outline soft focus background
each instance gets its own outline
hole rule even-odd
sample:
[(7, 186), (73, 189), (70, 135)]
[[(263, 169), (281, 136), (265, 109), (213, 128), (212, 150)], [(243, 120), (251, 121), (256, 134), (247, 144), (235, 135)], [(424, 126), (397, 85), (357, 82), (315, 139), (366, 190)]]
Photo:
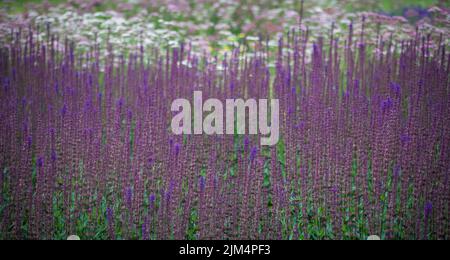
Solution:
[[(301, 9), (301, 0), (257, 0), (153, 0), (109, 0), (105, 1), (95, 0), (73, 0), (69, 1), (53, 0), (42, 1), (4, 0), (0, 4), (0, 38), (5, 43), (12, 28), (28, 28), (30, 24), (40, 25), (44, 28), (49, 24), (52, 31), (76, 41), (80, 48), (88, 48), (94, 44), (96, 37), (100, 43), (105, 42), (109, 35), (115, 51), (119, 52), (125, 49), (134, 48), (141, 42), (147, 47), (165, 48), (169, 46), (178, 46), (180, 41), (188, 41), (198, 53), (225, 53), (240, 44), (248, 44), (262, 37), (279, 34), (298, 26)], [(357, 20), (356, 27), (361, 25), (360, 21), (363, 16), (367, 19), (368, 33), (377, 33), (377, 23), (381, 23), (386, 37), (394, 36), (399, 39), (407, 39), (415, 33), (417, 26), (437, 37), (442, 33), (448, 44), (450, 26), (449, 1), (437, 0), (403, 0), (399, 1), (357, 0), (338, 1), (334, 0), (318, 0), (316, 1), (305, 1), (303, 25), (311, 31), (311, 37), (322, 36), (330, 31), (333, 22), (337, 23), (336, 34), (345, 33), (351, 20)], [(271, 37), (271, 46), (277, 46), (276, 37)]]

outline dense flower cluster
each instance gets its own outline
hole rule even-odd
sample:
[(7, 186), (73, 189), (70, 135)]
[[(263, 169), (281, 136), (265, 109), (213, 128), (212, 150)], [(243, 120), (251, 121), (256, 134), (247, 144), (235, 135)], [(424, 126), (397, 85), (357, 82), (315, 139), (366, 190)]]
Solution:
[[(370, 42), (363, 29), (356, 35), (354, 24), (344, 38), (331, 31), (328, 38), (311, 38), (308, 30), (293, 30), (279, 39), (277, 55), (269, 52), (270, 42), (255, 41), (255, 51), (245, 52), (238, 48), (222, 58), (196, 55), (185, 45), (163, 52), (142, 46), (133, 52), (106, 52), (105, 62), (101, 62), (103, 48), (98, 44), (80, 53), (73, 42), (59, 39), (49, 28), (41, 39), (34, 30), (27, 32), (13, 31), (0, 54), (0, 238), (61, 239), (72, 233), (90, 239), (363, 239), (372, 233), (387, 239), (448, 239), (450, 142), (449, 79), (450, 57), (443, 38), (431, 48), (432, 38), (419, 33), (399, 43), (389, 38)], [(205, 98), (276, 98), (280, 100), (280, 116), (281, 140), (275, 148), (260, 147), (257, 136), (206, 136), (202, 135), (174, 136), (169, 129), (172, 114), (169, 104), (178, 97), (191, 100), (194, 90), (201, 90)], [(113, 44), (106, 41), (107, 50), (113, 49)], [(268, 62), (275, 59), (273, 68)]]

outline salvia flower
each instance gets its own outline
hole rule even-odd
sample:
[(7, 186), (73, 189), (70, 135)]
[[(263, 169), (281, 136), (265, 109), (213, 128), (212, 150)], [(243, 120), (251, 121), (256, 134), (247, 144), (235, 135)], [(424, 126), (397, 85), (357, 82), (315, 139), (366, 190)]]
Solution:
[(427, 202), (426, 203), (424, 209), (424, 214), (427, 219), (431, 214), (433, 209), (433, 206), (431, 202), (429, 201)]
[(206, 182), (205, 181), (205, 177), (203, 176), (201, 176), (199, 182), (200, 191), (202, 194), (205, 190), (205, 186)]
[(133, 189), (130, 187), (129, 186), (126, 190), (126, 204), (129, 209), (131, 209), (132, 205), (133, 193)]
[(156, 196), (153, 194), (152, 193), (149, 197), (149, 206), (150, 210), (153, 210), (155, 205), (156, 200)]
[(253, 147), (251, 151), (250, 157), (250, 161), (254, 161), (257, 156), (258, 152), (258, 148), (257, 147)]
[(44, 164), (44, 159), (41, 157), (40, 156), (37, 160), (37, 166), (40, 168), (42, 168)]
[(179, 154), (181, 149), (181, 145), (179, 143), (175, 143), (174, 148), (176, 158), (177, 157), (178, 157)]
[(27, 143), (28, 149), (30, 149), (33, 143), (33, 138), (30, 136), (28, 136), (27, 139)]
[(113, 223), (113, 219), (114, 213), (112, 209), (108, 207), (106, 211), (106, 214), (107, 222), (111, 224)]
[(55, 150), (52, 150), (51, 155), (51, 160), (52, 162), (56, 162), (57, 158), (57, 155)]
[(396, 166), (395, 164), (394, 171), (394, 177), (397, 178), (400, 176), (401, 172), (401, 166), (397, 164)]
[(400, 140), (403, 145), (407, 144), (407, 143), (411, 142), (411, 137), (407, 134), (403, 134), (400, 136)]
[(67, 112), (68, 108), (67, 110), (67, 106), (68, 105), (64, 104), (60, 111), (62, 117), (64, 118), (66, 116)]
[(391, 98), (389, 96), (388, 98), (382, 101), (381, 107), (383, 112), (388, 112), (393, 106), (393, 102)]
[(391, 82), (390, 84), (390, 88), (391, 90), (395, 95), (396, 96), (398, 97), (399, 96), (401, 92), (401, 88), (399, 84), (394, 82)]

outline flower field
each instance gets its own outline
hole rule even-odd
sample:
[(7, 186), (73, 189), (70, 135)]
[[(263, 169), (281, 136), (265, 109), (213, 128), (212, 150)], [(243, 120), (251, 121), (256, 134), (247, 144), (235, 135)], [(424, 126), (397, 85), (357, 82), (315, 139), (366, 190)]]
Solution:
[[(286, 240), (364, 239), (373, 234), (385, 239), (449, 239), (450, 171), (450, 6), (444, 1), (211, 1), (93, 1), (67, 1), (4, 1), (0, 6), (0, 239), (64, 239), (75, 233), (83, 239), (196, 240)], [(194, 91), (202, 91), (204, 97), (225, 101), (230, 98), (279, 99), (280, 142), (273, 147), (261, 146), (257, 135), (174, 135), (170, 130), (172, 101), (181, 98), (193, 100)]]

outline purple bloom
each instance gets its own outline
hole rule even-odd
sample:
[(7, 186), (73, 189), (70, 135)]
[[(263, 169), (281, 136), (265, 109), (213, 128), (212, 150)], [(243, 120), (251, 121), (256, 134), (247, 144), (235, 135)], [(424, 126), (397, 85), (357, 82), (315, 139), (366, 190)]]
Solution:
[(52, 127), (52, 128), (49, 129), (50, 136), (54, 137), (55, 133), (56, 133), (56, 129)]
[(296, 126), (295, 124), (295, 128), (299, 129), (303, 129), (305, 126), (305, 122), (304, 121), (300, 121)]
[(152, 167), (154, 163), (154, 161), (153, 157), (152, 157), (148, 159), (148, 167)]
[(154, 209), (156, 198), (157, 197), (153, 194), (152, 193), (149, 197), (149, 208), (150, 210)]
[(250, 144), (250, 141), (248, 137), (246, 136), (244, 139), (244, 151), (247, 151)]
[(334, 187), (330, 187), (332, 188), (330, 189), (332, 193), (338, 193), (339, 191), (338, 187), (336, 186), (332, 186)]
[(37, 161), (37, 166), (40, 168), (42, 168), (44, 164), (44, 159), (41, 157), (39, 157)]
[(28, 130), (28, 123), (26, 122), (24, 122), (22, 127), (22, 131), (25, 132), (29, 131)]
[(33, 140), (31, 136), (28, 136), (27, 139), (27, 143), (28, 149), (30, 149), (32, 145)]
[(205, 190), (205, 180), (204, 176), (201, 176), (199, 182), (200, 190), (202, 194)]
[(56, 162), (57, 158), (56, 151), (54, 150), (52, 150), (51, 157), (52, 162)]
[(296, 95), (297, 90), (296, 87), (292, 87), (291, 90), (291, 94)]
[(106, 211), (107, 222), (111, 225), (113, 222), (113, 211), (112, 209), (108, 207)]
[(236, 82), (232, 81), (231, 80), (230, 87), (231, 92), (233, 92), (235, 88), (235, 83)]
[(410, 8), (405, 8), (403, 11), (403, 16), (409, 19), (417, 20), (428, 16), (429, 14), (428, 10), (418, 7), (408, 7)]
[(175, 185), (174, 181), (171, 181), (169, 187), (168, 191), (166, 192), (165, 197), (166, 202), (170, 202), (171, 201), (172, 195), (174, 191)]
[(84, 112), (87, 113), (89, 112), (92, 106), (92, 102), (89, 100), (88, 99), (85, 103), (84, 108)]
[(132, 188), (130, 187), (129, 186), (126, 190), (126, 204), (129, 209), (131, 209), (132, 204), (133, 192)]
[(10, 81), (8, 77), (5, 77), (3, 83), (4, 88), (5, 92), (7, 92), (10, 84)]
[(428, 201), (425, 205), (424, 210), (424, 214), (427, 219), (431, 214), (433, 209), (433, 207), (432, 203)]
[(178, 156), (180, 152), (181, 148), (181, 145), (178, 143), (177, 142), (174, 146), (175, 154), (175, 156)]
[(131, 109), (129, 109), (127, 113), (129, 123), (130, 122), (131, 122), (133, 117), (133, 113)]
[(58, 95), (59, 95), (59, 85), (57, 81), (54, 86), (55, 93)]
[(350, 93), (348, 90), (344, 92), (344, 96), (345, 98), (349, 98), (350, 97)]
[(393, 102), (391, 98), (389, 96), (388, 98), (382, 101), (382, 103), (381, 107), (383, 112), (386, 112), (390, 110), (393, 106)]
[(148, 229), (147, 221), (143, 221), (145, 222), (142, 225), (142, 239), (145, 240), (149, 240)]
[(395, 165), (394, 170), (394, 177), (397, 178), (400, 176), (401, 172), (401, 166), (399, 165)]
[(293, 112), (295, 112), (293, 107), (289, 107), (288, 110), (288, 115), (291, 116), (295, 113)]
[(64, 117), (66, 116), (67, 112), (67, 106), (68, 105), (64, 104), (61, 110), (61, 116)]
[(390, 85), (391, 90), (393, 91), (396, 96), (399, 96), (401, 91), (401, 86), (398, 84), (394, 82), (391, 82)]
[(257, 147), (253, 147), (251, 151), (250, 157), (250, 161), (254, 161), (257, 156), (258, 152), (258, 148)]
[(411, 137), (407, 134), (402, 134), (400, 137), (400, 138), (402, 145), (404, 145), (410, 142), (411, 142)]
[(121, 98), (117, 100), (116, 104), (117, 108), (119, 111), (122, 110), (124, 103), (124, 102), (123, 98)]
[(354, 88), (357, 92), (359, 90), (360, 86), (360, 82), (357, 78), (355, 81), (354, 79)]

